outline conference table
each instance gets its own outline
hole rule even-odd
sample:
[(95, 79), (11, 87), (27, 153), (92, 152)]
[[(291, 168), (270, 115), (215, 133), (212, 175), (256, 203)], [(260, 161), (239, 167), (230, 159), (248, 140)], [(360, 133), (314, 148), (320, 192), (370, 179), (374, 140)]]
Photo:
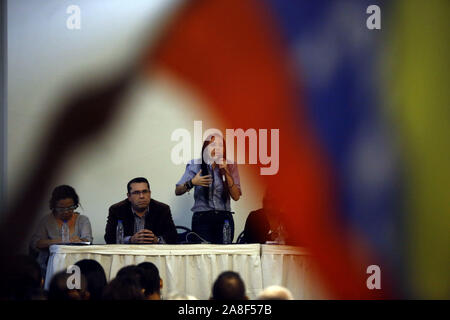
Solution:
[(54, 274), (61, 271), (66, 271), (68, 267), (83, 259), (93, 259), (100, 263), (104, 269), (108, 281), (112, 280), (121, 268), (128, 265), (134, 265), (144, 262), (152, 262), (158, 267), (163, 283), (162, 296), (175, 292), (192, 295), (201, 300), (209, 299), (214, 281), (221, 272), (231, 270), (239, 273), (246, 286), (247, 296), (251, 299), (255, 299), (262, 289), (272, 285), (281, 285), (288, 288), (292, 293), (295, 299), (314, 299), (321, 298), (313, 272), (313, 262), (311, 256), (305, 248), (282, 245), (239, 244), (221, 245), (208, 244), (156, 245), (137, 245), (91, 245), (85, 246), (63, 245), (53, 245), (49, 247), (50, 253), (46, 276), (45, 286), (47, 290)]

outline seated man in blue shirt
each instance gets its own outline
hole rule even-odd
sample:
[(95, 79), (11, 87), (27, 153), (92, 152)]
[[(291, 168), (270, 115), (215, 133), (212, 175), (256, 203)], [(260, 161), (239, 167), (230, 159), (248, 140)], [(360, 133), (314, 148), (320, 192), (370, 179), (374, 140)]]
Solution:
[(151, 199), (151, 192), (149, 182), (144, 177), (139, 177), (131, 180), (127, 185), (127, 199), (113, 205), (109, 209), (109, 214), (107, 220), (106, 230), (104, 238), (107, 244), (112, 244), (116, 243), (116, 231), (118, 220), (122, 220), (124, 231), (124, 243), (148, 244), (151, 243), (165, 243), (172, 244), (176, 243), (177, 235), (176, 228), (173, 221), (169, 206), (161, 202)]

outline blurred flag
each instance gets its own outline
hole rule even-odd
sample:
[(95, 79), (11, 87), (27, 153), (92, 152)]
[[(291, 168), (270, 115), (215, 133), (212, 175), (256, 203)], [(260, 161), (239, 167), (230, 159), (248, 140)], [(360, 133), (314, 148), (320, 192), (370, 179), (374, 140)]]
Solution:
[[(447, 78), (433, 79), (430, 72), (419, 67), (416, 59), (420, 57), (447, 64), (448, 42), (440, 38), (446, 19), (431, 23), (448, 5), (447, 1), (433, 2), (423, 13), (417, 2), (401, 2), (389, 5), (375, 1), (249, 1), (200, 0), (185, 3), (162, 36), (157, 46), (151, 48), (146, 64), (150, 71), (156, 66), (165, 68), (202, 96), (211, 112), (217, 114), (228, 128), (280, 129), (280, 169), (276, 177), (263, 177), (266, 183), (274, 184), (277, 195), (286, 206), (285, 221), (301, 243), (309, 247), (317, 260), (321, 277), (333, 298), (443, 297), (448, 294), (448, 284), (438, 284), (439, 277), (450, 278), (443, 272), (448, 263), (448, 206), (443, 195), (448, 194), (449, 153), (448, 142), (448, 97), (443, 94)], [(369, 30), (366, 25), (368, 6), (375, 4), (381, 8), (382, 30)], [(369, 290), (366, 284), (369, 265), (377, 265), (381, 268), (382, 290)], [(433, 159), (443, 183), (438, 189), (429, 169), (423, 167)], [(407, 59), (397, 56), (389, 56), (395, 44)], [(425, 99), (439, 88), (443, 91), (429, 104)], [(423, 44), (417, 47), (413, 38), (417, 31)], [(438, 158), (434, 144), (440, 145), (444, 158)], [(423, 24), (417, 25), (414, 14), (422, 14)], [(438, 286), (436, 290), (424, 284), (428, 279)], [(416, 286), (411, 283), (423, 275), (427, 276)], [(390, 74), (392, 66), (397, 72), (393, 83)], [(439, 63), (435, 62), (429, 65), (438, 72)], [(422, 87), (417, 85), (418, 79), (427, 81)], [(439, 44), (443, 51), (433, 51)], [(425, 114), (425, 107), (434, 109)], [(431, 120), (422, 122), (422, 115)], [(423, 139), (416, 145), (415, 137)], [(435, 260), (429, 262), (428, 252)], [(434, 119), (439, 126), (433, 127)], [(425, 137), (422, 130), (430, 134)]]
[(396, 2), (391, 15), (387, 45), (391, 54), (383, 60), (390, 70), (385, 77), (387, 82), (384, 86), (386, 97), (388, 97), (388, 113), (398, 132), (398, 139), (401, 143), (404, 190), (402, 201), (403, 214), (402, 221), (405, 231), (403, 240), (405, 265), (403, 272), (406, 278), (404, 283), (406, 291), (414, 298), (450, 299), (450, 293), (450, 122), (449, 59), (450, 54), (449, 23), (446, 14), (450, 9), (450, 2), (443, 0), (424, 3), (420, 1), (404, 1)]

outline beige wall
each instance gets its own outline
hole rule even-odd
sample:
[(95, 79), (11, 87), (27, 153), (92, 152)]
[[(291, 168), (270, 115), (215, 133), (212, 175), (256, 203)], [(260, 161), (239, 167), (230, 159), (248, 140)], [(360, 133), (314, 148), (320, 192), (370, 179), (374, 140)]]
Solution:
[[(133, 61), (143, 44), (149, 42), (163, 24), (165, 19), (181, 1), (78, 1), (53, 1), (8, 1), (8, 85), (7, 132), (7, 188), (10, 196), (20, 189), (21, 179), (25, 177), (38, 149), (38, 144), (46, 133), (49, 123), (71, 89), (81, 84), (106, 81)], [(126, 184), (132, 177), (145, 176), (151, 181), (152, 197), (171, 205), (175, 224), (190, 227), (193, 194), (178, 197), (174, 195), (175, 184), (184, 172), (184, 165), (176, 165), (171, 162), (170, 151), (177, 142), (171, 141), (171, 133), (178, 128), (185, 128), (193, 132), (193, 120), (203, 120), (203, 129), (219, 125), (212, 114), (204, 114), (201, 99), (193, 90), (160, 70), (150, 79), (137, 76), (132, 90), (123, 102), (124, 106), (113, 127), (96, 140), (76, 150), (64, 165), (64, 169), (52, 185), (69, 184), (77, 190), (85, 213), (92, 220), (94, 243), (104, 243), (103, 236), (108, 206), (125, 198)], [(251, 181), (243, 166), (240, 170), (243, 196), (239, 202), (231, 204), (236, 213), (236, 237), (242, 230), (249, 211), (259, 208), (261, 190), (250, 186)], [(66, 26), (66, 7), (71, 4), (79, 4), (81, 11), (81, 30), (68, 30)], [(46, 214), (48, 198), (42, 204), (40, 214)]]

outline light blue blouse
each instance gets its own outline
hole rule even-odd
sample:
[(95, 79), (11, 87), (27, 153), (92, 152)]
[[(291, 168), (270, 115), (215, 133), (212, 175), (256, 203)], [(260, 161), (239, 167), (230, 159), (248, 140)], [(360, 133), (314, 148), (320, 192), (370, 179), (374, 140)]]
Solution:
[[(216, 166), (213, 173), (212, 165), (207, 165), (209, 174), (211, 174), (213, 181), (209, 189), (209, 201), (205, 198), (204, 191), (204, 187), (198, 186), (194, 186), (194, 206), (190, 209), (193, 212), (216, 210), (231, 211), (230, 204), (230, 197), (229, 194), (225, 202), (222, 196), (224, 185), (223, 178), (221, 178), (218, 166)], [(200, 158), (195, 160), (191, 160), (186, 166), (186, 169), (182, 177), (176, 185), (182, 185), (186, 182), (195, 177), (195, 176), (201, 169), (201, 165), (194, 162), (201, 162)], [(238, 169), (236, 164), (228, 164), (231, 176), (233, 177), (234, 184), (241, 190)]]

